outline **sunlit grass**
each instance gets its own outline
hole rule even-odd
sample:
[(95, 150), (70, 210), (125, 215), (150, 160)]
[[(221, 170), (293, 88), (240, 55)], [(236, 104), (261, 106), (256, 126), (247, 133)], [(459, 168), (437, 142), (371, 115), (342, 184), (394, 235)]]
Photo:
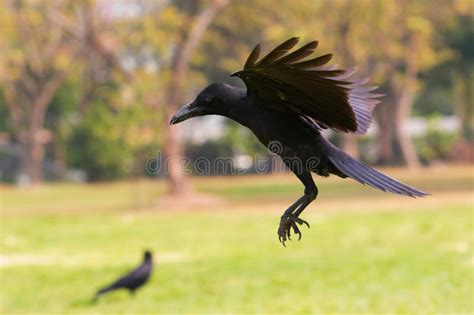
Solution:
[[(154, 208), (161, 195), (167, 190), (164, 181), (142, 180), (133, 181), (104, 184), (81, 185), (77, 184), (54, 184), (34, 189), (19, 189), (12, 187), (6, 187), (0, 188), (1, 205), (3, 214), (16, 214), (46, 212), (60, 212), (125, 211), (146, 208)], [(303, 186), (294, 175), (290, 174), (266, 176), (258, 175), (208, 178), (202, 177), (192, 179), (193, 185), (197, 191), (218, 196), (232, 203), (253, 203), (284, 202), (288, 203), (303, 193)], [(381, 169), (387, 174), (416, 187), (436, 195), (440, 192), (471, 192), (474, 188), (474, 168), (470, 166), (455, 166), (453, 167), (437, 167), (411, 171), (396, 169)], [(343, 197), (348, 198), (372, 198), (383, 199), (390, 195), (359, 184), (349, 179), (343, 179), (333, 176), (326, 178), (314, 176), (320, 192), (318, 202), (339, 200)]]
[[(288, 176), (278, 176), (278, 181), (268, 177), (196, 179), (193, 184), (205, 193), (217, 193), (226, 203), (197, 211), (186, 211), (152, 208), (154, 196), (164, 192), (164, 186), (143, 182), (140, 187), (125, 183), (84, 186), (66, 185), (51, 185), (32, 192), (10, 188), (2, 190), (1, 273), (1, 313), (92, 313), (96, 314), (141, 313), (371, 313), (473, 313), (474, 229), (473, 197), (469, 172), (444, 169), (446, 176), (442, 176), (435, 170), (418, 177), (408, 172), (388, 171), (411, 183), (431, 191), (434, 195), (424, 200), (385, 195), (342, 180), (321, 180), (319, 199), (302, 215), (312, 224), (311, 229), (304, 229), (302, 242), (290, 242), (286, 249), (277, 242), (276, 230), (280, 212), (302, 191), (298, 182)], [(90, 304), (90, 299), (95, 290), (138, 263), (145, 248), (151, 248), (156, 254), (156, 269), (150, 284), (131, 299), (126, 292), (118, 292), (105, 297), (96, 304)], [(133, 208), (136, 199), (143, 203), (143, 208)], [(253, 195), (248, 185), (261, 192)], [(130, 192), (134, 190), (142, 194), (138, 197)]]

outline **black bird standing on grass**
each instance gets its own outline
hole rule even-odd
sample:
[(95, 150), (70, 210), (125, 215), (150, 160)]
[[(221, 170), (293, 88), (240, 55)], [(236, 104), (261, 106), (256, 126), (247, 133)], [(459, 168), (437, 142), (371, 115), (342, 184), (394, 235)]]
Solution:
[(152, 258), (152, 253), (149, 251), (145, 251), (143, 261), (141, 265), (124, 276), (120, 278), (110, 285), (98, 291), (95, 296), (95, 299), (104, 294), (118, 289), (125, 289), (129, 290), (130, 294), (134, 294), (136, 289), (142, 286), (148, 281), (152, 271), (152, 267), (153, 263)]
[(356, 70), (341, 70), (334, 66), (325, 66), (333, 56), (329, 54), (309, 59), (304, 59), (314, 52), (318, 42), (313, 41), (294, 51), (290, 52), (297, 43), (299, 38), (293, 37), (274, 49), (258, 61), (260, 46), (256, 46), (249, 56), (243, 70), (231, 74), (242, 79), (248, 90), (225, 84), (214, 83), (205, 88), (194, 101), (182, 107), (171, 120), (170, 124), (176, 124), (192, 117), (213, 114), (225, 116), (249, 128), (263, 144), (282, 158), (286, 166), (295, 173), (305, 187), (303, 195), (282, 214), (277, 235), (284, 246), (290, 235), (291, 230), (301, 238), (301, 233), (297, 224), (310, 225), (299, 217), (302, 212), (317, 196), (318, 190), (311, 176), (312, 171), (323, 177), (332, 174), (345, 178), (349, 177), (359, 182), (381, 190), (413, 197), (424, 197), (427, 193), (404, 184), (381, 173), (367, 165), (351, 157), (333, 145), (321, 135), (321, 130), (329, 128), (340, 132), (360, 134), (365, 134), (371, 122), (372, 112), (381, 95), (372, 93), (378, 87), (365, 85), (369, 79), (355, 80), (351, 78)]

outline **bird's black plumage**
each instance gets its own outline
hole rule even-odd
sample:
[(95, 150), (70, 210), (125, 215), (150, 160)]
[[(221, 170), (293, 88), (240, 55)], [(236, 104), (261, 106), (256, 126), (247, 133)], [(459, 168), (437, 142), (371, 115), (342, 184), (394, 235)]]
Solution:
[(293, 37), (277, 47), (259, 61), (257, 61), (260, 49), (258, 44), (248, 58), (243, 70), (232, 74), (241, 78), (247, 85), (248, 93), (261, 101), (258, 105), (269, 107), (274, 110), (285, 111), (309, 117), (324, 125), (344, 132), (365, 133), (370, 125), (372, 112), (375, 106), (379, 101), (375, 99), (382, 95), (371, 93), (375, 86), (364, 86), (367, 80), (354, 80), (349, 78), (356, 72), (355, 68), (347, 71), (325, 66), (332, 59), (332, 53), (306, 60), (302, 60), (313, 53), (319, 42), (313, 41), (290, 53), (291, 49), (297, 44), (299, 38)]
[(426, 196), (425, 192), (404, 184), (381, 173), (367, 165), (351, 157), (334, 146), (320, 134), (321, 129), (330, 128), (343, 132), (364, 134), (371, 124), (372, 112), (381, 95), (372, 93), (376, 86), (365, 86), (369, 79), (357, 80), (350, 79), (356, 70), (345, 71), (325, 66), (331, 58), (330, 54), (308, 59), (303, 59), (312, 54), (317, 45), (316, 40), (290, 53), (299, 38), (290, 38), (258, 61), (260, 49), (258, 44), (252, 52), (246, 62), (243, 70), (233, 73), (245, 82), (247, 90), (225, 84), (213, 83), (202, 91), (194, 101), (182, 107), (171, 120), (171, 124), (178, 123), (192, 117), (213, 114), (221, 115), (232, 119), (249, 128), (266, 147), (273, 146), (274, 151), (282, 158), (286, 166), (295, 173), (305, 186), (304, 195), (286, 210), (281, 218), (278, 234), (282, 243), (289, 239), (291, 229), (301, 237), (298, 224), (310, 225), (298, 216), (317, 197), (318, 191), (310, 172), (323, 176), (333, 174), (344, 178), (349, 177), (361, 183), (385, 191), (413, 197)]
[(96, 293), (95, 297), (97, 298), (102, 295), (111, 291), (119, 289), (127, 289), (132, 294), (139, 288), (145, 284), (148, 281), (153, 269), (153, 262), (152, 255), (150, 251), (146, 251), (144, 254), (143, 263), (135, 269), (131, 271), (111, 284), (101, 289)]

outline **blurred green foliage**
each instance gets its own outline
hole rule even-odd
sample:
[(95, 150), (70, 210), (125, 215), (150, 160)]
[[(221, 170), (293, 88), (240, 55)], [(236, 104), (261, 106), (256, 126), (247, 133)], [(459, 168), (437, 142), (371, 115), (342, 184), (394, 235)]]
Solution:
[[(400, 92), (410, 51), (414, 49), (418, 74), (415, 86), (417, 95), (412, 114), (422, 116), (455, 114), (463, 121), (462, 137), (472, 141), (474, 120), (472, 111), (473, 51), (473, 26), (470, 1), (437, 1), (433, 2), (411, 1), (278, 1), (244, 1), (231, 2), (218, 14), (192, 58), (191, 67), (182, 98), (191, 99), (207, 82), (218, 81), (244, 86), (239, 80), (229, 77), (228, 73), (240, 69), (250, 49), (259, 41), (266, 48), (293, 35), (299, 35), (303, 41), (319, 39), (319, 53), (335, 52), (335, 61), (345, 67), (358, 65), (363, 76), (370, 75), (388, 96), (379, 108), (393, 106), (391, 96)], [(172, 75), (170, 71), (174, 50), (182, 35), (180, 30), (191, 14), (200, 10), (206, 3), (179, 1), (137, 1), (138, 15), (119, 16), (106, 20), (98, 14), (90, 25), (105, 42), (112, 47), (124, 64), (129, 76), (120, 75), (120, 71), (111, 66), (113, 60), (98, 56), (96, 52), (73, 57), (64, 48), (55, 58), (52, 71), (68, 68), (68, 77), (47, 108), (43, 128), (51, 132), (54, 138), (46, 144), (46, 159), (55, 162), (59, 157), (64, 160), (64, 167), (84, 170), (90, 180), (115, 179), (144, 173), (143, 162), (163, 146), (162, 128), (166, 103), (165, 93)], [(14, 143), (18, 142), (20, 132), (14, 128), (3, 92), (7, 85), (21, 77), (20, 64), (29, 64), (22, 44), (17, 37), (20, 32), (10, 11), (2, 4), (2, 17), (0, 26), (6, 32), (0, 48), (5, 52), (0, 59), (0, 132)], [(252, 155), (266, 152), (247, 131), (231, 122), (226, 122), (226, 131), (219, 140), (205, 145), (219, 152), (241, 153)], [(419, 151), (424, 159), (437, 158), (446, 159), (451, 136), (429, 134), (429, 141), (421, 141)], [(26, 8), (25, 17), (31, 19), (33, 25), (41, 24), (41, 39), (54, 40), (54, 33), (49, 34), (47, 26), (40, 23), (49, 18), (49, 4), (45, 1)], [(61, 8), (65, 20), (84, 28), (74, 12), (82, 12), (83, 8), (79, 2), (73, 2)], [(68, 39), (64, 44), (66, 48), (81, 42)], [(193, 149), (203, 152), (205, 147), (199, 149), (188, 143), (188, 153)], [(28, 103), (14, 104), (27, 109)], [(440, 140), (439, 144), (422, 145)], [(92, 7), (100, 2), (91, 1)]]
[(435, 124), (439, 121), (440, 115), (436, 115), (428, 118), (428, 131), (424, 136), (415, 138), (416, 148), (421, 160), (425, 162), (446, 160), (452, 157), (453, 154), (452, 149), (454, 143), (459, 137), (459, 135), (455, 133), (444, 132), (439, 130)]
[(460, 15), (455, 19), (450, 19), (440, 31), (442, 35), (443, 42), (449, 47), (452, 56), (447, 60), (437, 65), (421, 76), (424, 84), (415, 104), (415, 115), (444, 114), (455, 114), (462, 119), (462, 136), (468, 140), (473, 142), (474, 128), (474, 117), (472, 100), (474, 99), (473, 89), (474, 75), (474, 29), (474, 22), (471, 16)]
[(68, 148), (67, 155), (70, 161), (70, 165), (75, 168), (82, 169), (86, 171), (90, 180), (95, 180), (116, 179), (124, 176), (130, 167), (132, 157), (132, 153), (130, 149), (123, 140), (120, 134), (110, 130), (117, 130), (120, 122), (120, 117), (110, 113), (105, 107), (95, 106), (92, 103), (93, 107), (87, 113), (72, 135), (70, 141)]

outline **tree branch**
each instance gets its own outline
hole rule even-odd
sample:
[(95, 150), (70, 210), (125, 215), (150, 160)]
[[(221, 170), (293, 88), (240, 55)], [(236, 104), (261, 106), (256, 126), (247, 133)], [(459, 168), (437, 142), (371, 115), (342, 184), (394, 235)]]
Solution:
[(58, 72), (43, 86), (33, 104), (31, 119), (31, 128), (36, 129), (41, 127), (47, 106), (51, 101), (54, 95), (60, 87), (66, 77), (67, 73), (65, 70)]

